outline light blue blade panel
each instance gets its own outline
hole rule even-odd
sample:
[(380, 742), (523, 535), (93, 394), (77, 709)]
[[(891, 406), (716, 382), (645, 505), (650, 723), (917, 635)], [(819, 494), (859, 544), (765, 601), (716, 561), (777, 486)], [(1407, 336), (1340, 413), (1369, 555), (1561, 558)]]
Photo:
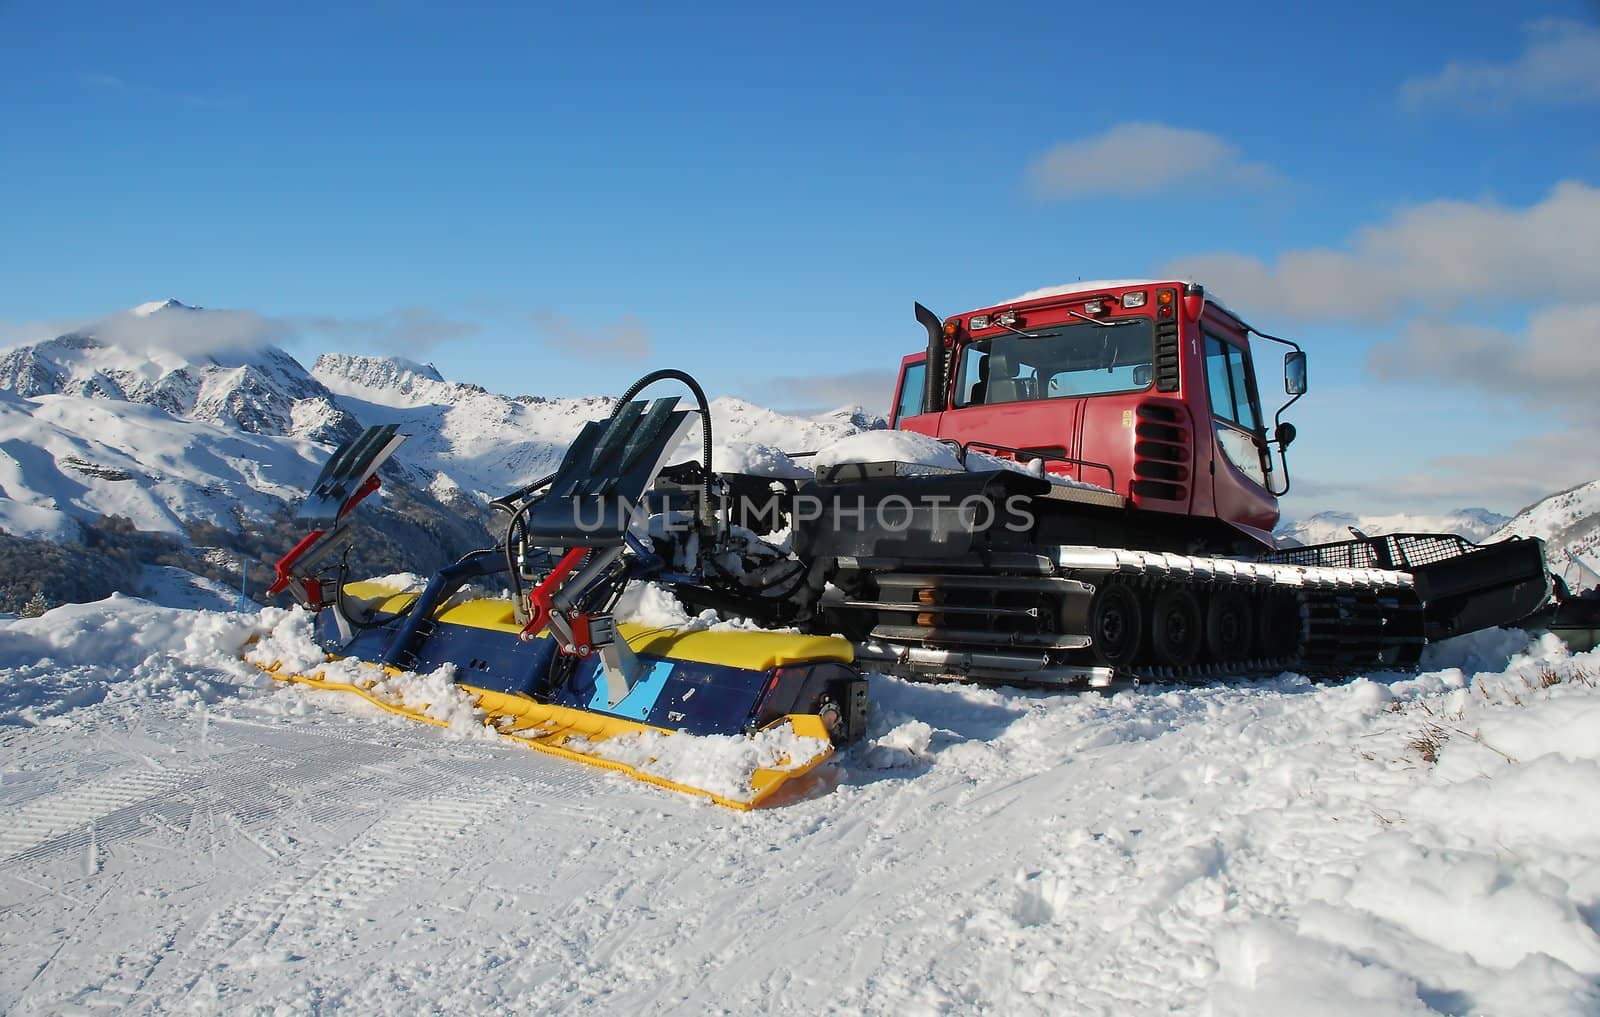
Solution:
[(634, 684), (626, 697), (614, 708), (609, 705), (608, 676), (603, 663), (599, 663), (594, 674), (594, 691), (588, 704), (590, 710), (641, 721), (648, 717), (673, 670), (674, 664), (670, 661), (656, 661), (645, 676)]

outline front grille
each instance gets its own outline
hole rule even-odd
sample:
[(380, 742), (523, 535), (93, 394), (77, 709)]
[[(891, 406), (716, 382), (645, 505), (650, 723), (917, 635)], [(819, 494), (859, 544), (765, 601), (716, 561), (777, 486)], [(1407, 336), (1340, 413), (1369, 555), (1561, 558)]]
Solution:
[(1188, 501), (1191, 476), (1192, 440), (1185, 413), (1176, 406), (1147, 402), (1138, 407), (1134, 451), (1133, 478), (1129, 492), (1137, 498), (1171, 501)]

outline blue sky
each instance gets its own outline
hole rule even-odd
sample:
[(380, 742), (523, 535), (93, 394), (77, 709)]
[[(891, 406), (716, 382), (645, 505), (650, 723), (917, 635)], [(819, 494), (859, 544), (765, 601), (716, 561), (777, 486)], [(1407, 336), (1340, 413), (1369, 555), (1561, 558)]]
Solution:
[(404, 353), (501, 392), (612, 393), (651, 367), (682, 366), (716, 391), (790, 407), (888, 399), (893, 365), (918, 343), (912, 300), (947, 314), (1071, 279), (1192, 271), (1262, 329), (1300, 337), (1311, 351), (1314, 391), (1296, 407), (1293, 510), (1486, 505), (1508, 511), (1546, 491), (1600, 475), (1600, 418), (1587, 399), (1600, 357), (1600, 161), (1600, 19), (1593, 4), (1459, 4), (1446, 16), (1389, 4), (1326, 5), (1307, 14), (1252, 5), (1159, 3), (1132, 8), (812, 5), (772, 14), (749, 7), (608, 6), (601, 12), (394, 3), (330, 12), (321, 5), (278, 4), (268, 13), (224, 12), (216, 5), (0, 4), (0, 313), (7, 341), (162, 296), (258, 313), (285, 326), (282, 341), (305, 360), (328, 348)]

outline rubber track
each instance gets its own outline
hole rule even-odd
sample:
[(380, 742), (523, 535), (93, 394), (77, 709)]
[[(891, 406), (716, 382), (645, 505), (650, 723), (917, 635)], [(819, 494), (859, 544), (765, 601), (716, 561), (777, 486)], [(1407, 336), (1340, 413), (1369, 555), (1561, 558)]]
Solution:
[[(1300, 621), (1294, 652), (1275, 656), (1251, 655), (1225, 661), (1204, 661), (1184, 667), (1146, 665), (1116, 669), (1115, 678), (1140, 682), (1183, 682), (1256, 677), (1294, 671), (1316, 677), (1339, 677), (1379, 667), (1403, 668), (1414, 662), (1422, 646), (1421, 606), (1408, 574), (1397, 571), (1286, 565), (1123, 549), (1063, 547), (1048, 553), (1055, 563), (1047, 573), (990, 572), (1011, 586), (1019, 579), (1038, 579), (1041, 594), (1048, 592), (1051, 580), (1076, 579), (1097, 586), (1113, 578), (1136, 587), (1146, 610), (1163, 589), (1181, 584), (1202, 596), (1226, 589), (1238, 589), (1252, 597), (1260, 609), (1269, 598), (1283, 598), (1283, 608)], [(945, 578), (971, 580), (973, 572), (919, 568), (920, 562), (907, 562), (902, 572), (936, 581)], [(1024, 648), (956, 644), (934, 638), (916, 644), (951, 650), (1015, 652)], [(1053, 654), (1055, 664), (1097, 666), (1092, 649)], [(1016, 682), (1014, 677), (998, 671), (991, 675), (969, 674), (970, 679)], [(1086, 629), (1061, 633), (1059, 624), (1046, 630), (1064, 635), (1092, 635)], [(871, 599), (864, 587), (856, 597)], [(870, 584), (871, 572), (860, 576)]]

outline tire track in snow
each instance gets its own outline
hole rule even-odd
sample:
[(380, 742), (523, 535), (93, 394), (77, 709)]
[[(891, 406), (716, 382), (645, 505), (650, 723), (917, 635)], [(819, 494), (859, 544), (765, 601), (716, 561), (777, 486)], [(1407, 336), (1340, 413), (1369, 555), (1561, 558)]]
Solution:
[[(248, 967), (277, 952), (286, 960), (293, 956), (288, 948), (332, 939), (388, 891), (408, 879), (422, 875), (451, 853), (455, 841), (502, 813), (512, 803), (510, 794), (458, 789), (411, 805), (378, 821), (348, 845), (337, 848), (318, 863), (303, 864), (269, 887), (212, 916), (183, 950), (170, 977), (179, 993), (190, 993), (205, 979), (238, 966)], [(142, 987), (124, 991), (124, 998), (131, 999)]]
[[(362, 739), (348, 732), (293, 729), (240, 722), (236, 726), (249, 743), (192, 763), (156, 770), (131, 770), (87, 787), (38, 794), (9, 817), (0, 810), (0, 865), (35, 862), (88, 848), (91, 824), (100, 848), (159, 827), (182, 831), (196, 812), (210, 811), (248, 829), (270, 821), (295, 804), (307, 802), (308, 819), (329, 821), (348, 815), (353, 799), (423, 795), (437, 787), (441, 774), (473, 780), (493, 755), (476, 751), (460, 756), (461, 742), (405, 738), (383, 743)], [(522, 752), (512, 751), (511, 758), (534, 764), (527, 774), (539, 800), (578, 802), (604, 789), (604, 778), (541, 759), (524, 760)], [(212, 719), (213, 727), (235, 726), (226, 720)], [(436, 757), (418, 761), (418, 749)]]
[[(264, 723), (211, 716), (208, 742), (185, 741), (191, 732), (183, 726), (162, 733), (194, 754), (163, 770), (148, 770), (122, 743), (102, 744), (74, 759), (77, 772), (87, 765), (110, 778), (72, 789), (77, 776), (41, 752), (27, 772), (39, 774), (23, 809), (0, 811), (29, 821), (10, 830), (0, 872), (38, 863), (54, 867), (87, 849), (89, 823), (113, 880), (147, 856), (139, 843), (156, 852), (182, 851), (200, 863), (178, 883), (150, 884), (161, 892), (217, 894), (210, 918), (183, 919), (183, 904), (163, 908), (136, 935), (109, 938), (88, 929), (82, 935), (103, 945), (99, 960), (78, 970), (56, 969), (27, 995), (47, 1012), (60, 1004), (95, 1013), (163, 1010), (177, 995), (199, 1000), (213, 987), (273, 976), (253, 969), (350, 935), (372, 907), (408, 907), (407, 879), (422, 885), (457, 868), (473, 852), (460, 842), (513, 808), (530, 822), (590, 822), (594, 812), (623, 801), (669, 804), (658, 794), (597, 771), (494, 742), (455, 739), (427, 729)], [(113, 845), (120, 840), (128, 846), (120, 861)]]
[[(86, 831), (89, 825), (134, 806), (167, 796), (202, 772), (199, 767), (183, 766), (160, 770), (135, 770), (101, 783), (40, 797), (0, 820), (0, 862), (11, 862), (70, 831)], [(82, 832), (83, 844), (87, 843), (87, 834)]]

